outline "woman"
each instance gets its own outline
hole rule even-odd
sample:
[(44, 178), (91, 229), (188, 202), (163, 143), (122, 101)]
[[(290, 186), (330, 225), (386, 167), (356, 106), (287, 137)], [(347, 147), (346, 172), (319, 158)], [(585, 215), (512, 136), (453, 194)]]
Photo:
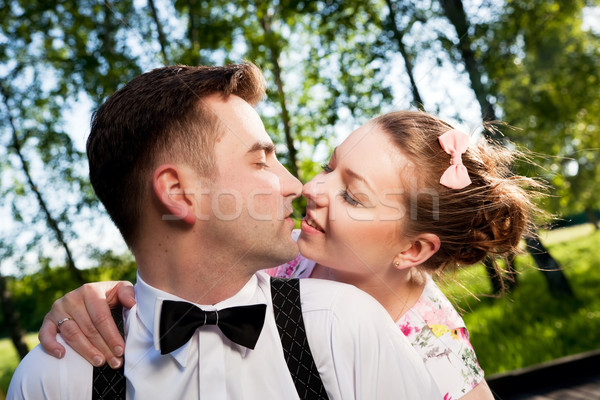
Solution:
[[(352, 284), (375, 297), (385, 308), (421, 355), (445, 399), (493, 399), (492, 395), (483, 378), (483, 372), (477, 363), (464, 322), (430, 277), (452, 266), (474, 264), (490, 254), (507, 255), (516, 252), (521, 238), (529, 227), (532, 207), (528, 192), (521, 187), (528, 179), (512, 175), (508, 168), (512, 159), (511, 152), (489, 144), (469, 145), (469, 138), (446, 123), (424, 112), (392, 112), (376, 118), (354, 132), (337, 148), (321, 173), (305, 185), (303, 192), (308, 201), (307, 211), (297, 240), (301, 255), (296, 259), (268, 272), (278, 276), (328, 279)], [(71, 314), (90, 336), (99, 335), (79, 303), (86, 301), (91, 313), (106, 307), (103, 290), (93, 290), (88, 287), (56, 303), (46, 320), (40, 336), (44, 348), (51, 353), (60, 348), (54, 340), (56, 328), (53, 321)], [(120, 286), (125, 289), (109, 293), (126, 299), (124, 306), (132, 305), (131, 287)], [(84, 343), (82, 335), (71, 335)]]

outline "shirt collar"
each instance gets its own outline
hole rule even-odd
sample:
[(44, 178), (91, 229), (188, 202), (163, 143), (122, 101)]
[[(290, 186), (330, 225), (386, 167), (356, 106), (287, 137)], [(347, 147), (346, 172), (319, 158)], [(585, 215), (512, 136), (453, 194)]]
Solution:
[[(188, 301), (179, 297), (151, 286), (142, 280), (138, 271), (135, 291), (137, 306), (137, 315), (141, 322), (148, 331), (152, 333), (154, 342), (154, 346), (156, 350), (160, 351), (160, 344), (159, 325), (161, 308), (163, 300), (184, 301)], [(266, 303), (263, 291), (259, 289), (258, 280), (255, 273), (238, 293), (227, 299), (213, 305), (204, 305), (193, 303), (204, 310), (218, 310), (229, 307), (242, 305)], [(185, 345), (169, 354), (183, 367), (186, 366), (191, 356), (190, 340)], [(249, 349), (241, 345), (231, 342), (231, 346), (238, 349), (244, 358), (247, 354)]]

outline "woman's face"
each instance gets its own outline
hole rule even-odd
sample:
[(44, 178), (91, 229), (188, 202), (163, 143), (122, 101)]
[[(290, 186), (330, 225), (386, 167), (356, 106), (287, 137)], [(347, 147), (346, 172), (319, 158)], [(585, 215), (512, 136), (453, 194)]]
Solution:
[(339, 146), (335, 149), (329, 162), (318, 175), (304, 186), (303, 193), (307, 200), (307, 213), (301, 224), (301, 234), (298, 241), (300, 252), (306, 257), (322, 265), (338, 270), (361, 275), (388, 270), (398, 253), (409, 246), (409, 240), (402, 236), (403, 221), (411, 215), (405, 209), (403, 198), (411, 194), (401, 184), (409, 181), (408, 176), (400, 176), (411, 172), (408, 161), (396, 147), (386, 133), (378, 125), (368, 124), (355, 131)]

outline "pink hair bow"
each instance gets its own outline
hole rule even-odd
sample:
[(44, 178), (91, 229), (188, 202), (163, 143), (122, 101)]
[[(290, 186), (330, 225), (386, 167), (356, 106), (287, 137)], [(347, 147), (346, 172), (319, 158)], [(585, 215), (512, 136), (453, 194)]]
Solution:
[(444, 151), (451, 156), (450, 165), (443, 174), (440, 180), (440, 184), (453, 189), (461, 189), (471, 184), (467, 169), (463, 164), (461, 155), (467, 151), (469, 140), (468, 135), (456, 129), (452, 129), (441, 135), (438, 139)]

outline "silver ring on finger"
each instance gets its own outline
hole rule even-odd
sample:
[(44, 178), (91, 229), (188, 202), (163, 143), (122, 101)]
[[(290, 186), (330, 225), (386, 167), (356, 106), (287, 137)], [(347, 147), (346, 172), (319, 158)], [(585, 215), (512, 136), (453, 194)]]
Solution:
[(63, 323), (70, 320), (73, 320), (73, 318), (69, 317), (67, 317), (62, 319), (57, 322), (57, 327), (60, 328)]

